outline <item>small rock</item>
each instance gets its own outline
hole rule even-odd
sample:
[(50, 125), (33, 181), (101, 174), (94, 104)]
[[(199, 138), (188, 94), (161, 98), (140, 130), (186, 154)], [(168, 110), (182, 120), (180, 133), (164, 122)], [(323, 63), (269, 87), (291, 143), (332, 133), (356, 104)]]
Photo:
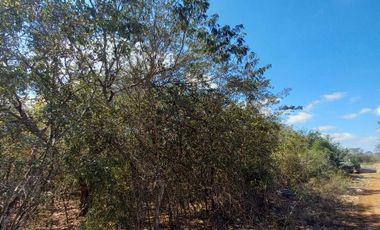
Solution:
[(362, 193), (364, 191), (362, 189), (358, 188), (357, 187), (355, 191), (358, 193)]

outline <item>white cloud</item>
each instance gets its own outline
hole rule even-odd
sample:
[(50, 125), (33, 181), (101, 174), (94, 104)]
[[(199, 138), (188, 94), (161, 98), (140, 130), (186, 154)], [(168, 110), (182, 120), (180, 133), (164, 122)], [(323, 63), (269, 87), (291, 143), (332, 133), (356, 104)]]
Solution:
[(351, 139), (341, 141), (341, 144), (346, 147), (351, 148), (359, 148), (363, 149), (367, 151), (372, 151), (374, 150), (376, 145), (379, 144), (380, 141), (379, 136), (364, 136), (360, 137), (355, 137)]
[(369, 113), (373, 110), (369, 108), (364, 108), (360, 110), (359, 113), (360, 114), (362, 114)]
[(304, 110), (307, 111), (311, 111), (315, 106), (321, 102), (320, 100), (315, 100), (313, 101), (304, 107)]
[(346, 93), (344, 92), (335, 92), (331, 94), (326, 94), (322, 96), (323, 99), (329, 102), (336, 101), (341, 99), (345, 97), (346, 95)]
[(326, 134), (323, 136), (328, 136), (334, 141), (339, 143), (343, 146), (349, 148), (360, 148), (366, 151), (372, 151), (374, 150), (376, 145), (380, 143), (380, 137), (378, 136), (355, 136), (354, 134), (347, 132), (342, 132), (340, 133), (335, 133), (327, 135)]
[(331, 125), (324, 125), (326, 126), (321, 126), (314, 129), (315, 130), (321, 132), (332, 130), (336, 129), (336, 127)]
[(352, 134), (347, 132), (344, 132), (340, 133), (334, 133), (329, 135), (334, 141), (341, 142), (351, 140), (355, 138), (356, 137)]
[(313, 115), (309, 113), (305, 112), (300, 112), (297, 114), (293, 115), (289, 115), (289, 116), (286, 122), (287, 124), (292, 125), (302, 123), (304, 123), (311, 119), (312, 119)]
[(357, 143), (361, 145), (362, 146), (366, 146), (364, 145), (370, 146), (372, 145), (373, 146), (379, 143), (380, 140), (378, 136), (366, 136), (368, 137), (363, 137), (358, 139)]
[(350, 113), (352, 114), (347, 114), (342, 116), (343, 119), (354, 119), (358, 117), (358, 114), (354, 113)]
[(342, 116), (343, 119), (354, 119), (361, 115), (369, 113), (371, 113), (373, 110), (369, 108), (364, 108), (359, 111), (360, 112), (348, 114)]
[(376, 109), (376, 112), (375, 110), (376, 115), (380, 116), (380, 106)]
[(345, 97), (346, 95), (346, 93), (344, 92), (334, 92), (334, 93), (322, 95), (320, 98), (320, 99), (315, 100), (305, 106), (304, 107), (304, 111), (308, 112), (312, 110), (315, 106), (323, 102), (330, 102), (337, 101)]

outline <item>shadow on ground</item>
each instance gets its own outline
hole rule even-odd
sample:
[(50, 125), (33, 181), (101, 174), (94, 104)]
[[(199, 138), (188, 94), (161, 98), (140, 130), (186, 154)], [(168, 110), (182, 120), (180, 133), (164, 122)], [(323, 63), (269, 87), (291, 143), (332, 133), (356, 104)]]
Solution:
[[(277, 220), (276, 227), (265, 229), (345, 229), (349, 230), (380, 229), (380, 215), (369, 215), (365, 212), (371, 207), (365, 207), (360, 205), (356, 205), (350, 202), (345, 201), (332, 197), (322, 196), (314, 192), (307, 192), (303, 196), (290, 200), (283, 199), (278, 202), (277, 203), (276, 215), (272, 219)], [(351, 195), (367, 195), (380, 193), (380, 190), (361, 190), (357, 191), (350, 191)]]
[(361, 168), (360, 170), (359, 168), (359, 173), (377, 173), (377, 169), (375, 168)]

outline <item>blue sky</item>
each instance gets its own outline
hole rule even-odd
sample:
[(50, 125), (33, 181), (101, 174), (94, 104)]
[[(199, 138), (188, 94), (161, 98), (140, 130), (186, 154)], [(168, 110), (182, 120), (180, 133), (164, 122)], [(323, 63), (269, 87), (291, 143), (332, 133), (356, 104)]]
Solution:
[(278, 92), (285, 88), (292, 88), (290, 95), (283, 100), (283, 104), (305, 106), (304, 110), (296, 112), (284, 118), (284, 122), (298, 129), (319, 129), (322, 133), (330, 135), (334, 140), (347, 147), (358, 147), (368, 150), (373, 150), (375, 145), (380, 143), (379, 126), (376, 121), (380, 121), (380, 1), (375, 0), (227, 0), (211, 0), (209, 13), (219, 13), (220, 23), (232, 25), (243, 24), (247, 33), (246, 40), (252, 50), (256, 52), (263, 65), (272, 64), (272, 69), (267, 72), (266, 76), (271, 79), (274, 91)]

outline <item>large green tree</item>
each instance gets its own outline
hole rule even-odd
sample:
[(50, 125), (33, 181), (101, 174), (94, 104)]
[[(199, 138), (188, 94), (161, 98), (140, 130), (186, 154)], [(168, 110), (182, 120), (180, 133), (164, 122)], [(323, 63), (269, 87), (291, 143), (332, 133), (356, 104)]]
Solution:
[(192, 225), (194, 219), (202, 219), (204, 224), (224, 228), (235, 223), (251, 223), (265, 201), (263, 195), (270, 183), (272, 171), (271, 154), (276, 146), (278, 129), (275, 116), (268, 113), (268, 107), (278, 101), (269, 90), (269, 81), (262, 75), (269, 66), (257, 67), (258, 60), (245, 44), (242, 26), (220, 26), (215, 15), (207, 16), (208, 1), (202, 0), (144, 0), (105, 0), (71, 1), (27, 0), (5, 1), (0, 2), (0, 141), (2, 150), (0, 157), (6, 162), (0, 172), (4, 179), (1, 185), (1, 228), (17, 228), (25, 224), (31, 214), (35, 214), (49, 192), (55, 194), (65, 185), (74, 183), (81, 194), (81, 214), (86, 216), (84, 226), (91, 228), (103, 228), (110, 223), (124, 227), (141, 229), (149, 225), (158, 230), (164, 222), (174, 228), (179, 225)]

